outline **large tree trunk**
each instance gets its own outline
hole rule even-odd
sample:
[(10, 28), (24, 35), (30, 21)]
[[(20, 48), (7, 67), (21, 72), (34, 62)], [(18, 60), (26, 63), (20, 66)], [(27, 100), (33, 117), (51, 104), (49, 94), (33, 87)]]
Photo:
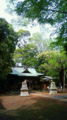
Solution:
[(60, 76), (60, 82), (63, 90), (65, 87), (65, 71), (63, 66), (60, 70), (60, 74), (59, 78)]

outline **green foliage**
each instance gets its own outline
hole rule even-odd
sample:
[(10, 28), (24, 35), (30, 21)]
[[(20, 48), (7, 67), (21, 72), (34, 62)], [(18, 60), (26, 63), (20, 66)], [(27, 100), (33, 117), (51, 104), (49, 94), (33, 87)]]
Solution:
[(35, 45), (33, 44), (26, 44), (26, 45), (22, 47), (24, 48), (20, 48), (16, 49), (15, 54), (14, 52), (14, 57), (15, 63), (18, 62), (19, 64), (19, 62), (23, 64), (21, 65), (32, 66), (36, 66), (37, 59), (36, 58), (37, 53), (37, 49)]
[[(65, 16), (66, 18), (67, 10), (67, 1), (65, 0), (66, 1), (62, 0), (54, 0), (56, 1), (52, 0), (23, 0), (25, 1), (17, 2), (16, 5), (16, 10), (19, 15), (24, 15), (29, 18), (36, 19), (37, 18), (39, 22), (42, 22), (40, 23), (44, 22), (48, 22), (52, 23), (58, 20), (60, 20), (61, 23), (61, 19), (62, 21)], [(13, 0), (14, 2), (16, 1), (14, 0)]]
[(62, 53), (55, 51), (46, 51), (48, 52), (43, 52), (38, 55), (38, 69), (39, 71), (44, 73), (45, 75), (54, 76), (52, 77), (57, 77), (57, 79), (59, 79), (59, 75), (62, 68), (64, 68), (64, 71), (67, 66), (67, 56), (63, 53)]
[(4, 19), (0, 18), (0, 77), (5, 77), (5, 74), (6, 76), (9, 72), (10, 71), (10, 67), (11, 67), (13, 63), (12, 59), (13, 53), (14, 52), (17, 41), (17, 35), (14, 31), (11, 25), (7, 23)]
[(19, 37), (24, 36), (29, 36), (30, 34), (30, 32), (25, 30), (20, 29), (17, 33)]
[(63, 23), (59, 30), (59, 35), (57, 36), (56, 41), (52, 42), (51, 45), (53, 48), (57, 46), (59, 46), (57, 47), (63, 51), (64, 49), (67, 53), (67, 23), (65, 23), (67, 22)]
[[(49, 5), (53, 4), (52, 3), (46, 0), (38, 0), (40, 1), (36, 0), (37, 1), (33, 0), (25, 0), (22, 2), (18, 2), (16, 8), (17, 13), (20, 15), (22, 14), (26, 16), (27, 17), (34, 19), (38, 18), (38, 21), (44, 23), (42, 22), (46, 22), (47, 21), (45, 20), (50, 21), (52, 22), (51, 17), (52, 19), (51, 15), (48, 19), (48, 14), (50, 14), (50, 12), (47, 13), (47, 12)], [(44, 18), (45, 18), (45, 19), (44, 20)]]

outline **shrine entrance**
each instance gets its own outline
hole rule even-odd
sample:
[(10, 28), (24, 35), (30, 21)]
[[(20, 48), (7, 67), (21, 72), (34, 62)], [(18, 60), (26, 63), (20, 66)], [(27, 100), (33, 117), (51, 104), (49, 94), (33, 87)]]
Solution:
[(43, 74), (42, 73), (38, 73), (34, 68), (30, 68), (24, 67), (26, 68), (22, 67), (16, 67), (12, 68), (11, 76), (12, 75), (13, 76), (17, 76), (18, 80), (19, 78), (19, 83), (21, 84), (20, 89), (21, 87), (23, 82), (26, 80), (28, 89), (29, 89), (29, 92), (33, 91), (31, 90), (36, 90), (41, 89), (41, 84), (40, 79), (42, 75), (43, 77)]

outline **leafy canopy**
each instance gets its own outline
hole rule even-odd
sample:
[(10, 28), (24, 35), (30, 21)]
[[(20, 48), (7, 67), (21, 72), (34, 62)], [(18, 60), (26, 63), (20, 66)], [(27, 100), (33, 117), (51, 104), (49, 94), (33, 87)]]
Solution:
[(38, 70), (42, 72), (46, 75), (53, 76), (53, 77), (57, 77), (59, 80), (59, 75), (61, 70), (64, 70), (65, 71), (67, 67), (67, 55), (66, 57), (65, 53), (63, 53), (56, 51), (47, 51), (40, 53), (38, 56)]
[(32, 18), (33, 20), (36, 19), (41, 23), (46, 23), (55, 24), (57, 28), (57, 31), (55, 31), (59, 33), (57, 39), (57, 41), (55, 45), (60, 46), (61, 46), (62, 49), (63, 47), (66, 52), (67, 50), (67, 34), (66, 36), (67, 30), (67, 26), (66, 28), (67, 24), (67, 0), (23, 0), (24, 1), (9, 0), (13, 2), (15, 9), (15, 10), (18, 14), (19, 15), (29, 18)]
[(55, 79), (54, 80), (57, 84), (58, 85), (62, 85), (62, 89), (63, 88), (65, 87), (65, 83), (67, 83), (66, 79), (67, 80), (66, 74), (67, 70), (67, 57), (65, 53), (63, 51), (63, 53), (56, 51), (45, 51), (47, 52), (43, 52), (38, 55), (38, 71), (42, 72), (46, 75), (44, 76), (51, 76)]
[(32, 66), (30, 67), (36, 66), (37, 60), (36, 55), (37, 57), (38, 50), (37, 52), (37, 47), (33, 44), (27, 44), (25, 45), (21, 48), (17, 48), (14, 53), (14, 59), (15, 63), (21, 63), (23, 65), (28, 66)]

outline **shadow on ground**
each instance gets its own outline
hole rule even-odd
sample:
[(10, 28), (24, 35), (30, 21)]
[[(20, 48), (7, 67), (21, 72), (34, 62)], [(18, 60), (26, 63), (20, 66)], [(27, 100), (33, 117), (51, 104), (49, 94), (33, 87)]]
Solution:
[[(34, 98), (36, 101), (37, 102), (30, 105), (26, 104), (27, 105), (22, 105), (19, 109), (13, 110), (7, 110), (3, 107), (5, 106), (2, 106), (2, 101), (0, 101), (1, 105), (0, 110), (0, 120), (66, 120), (67, 118), (67, 105), (66, 103), (55, 100), (50, 99), (46, 98), (39, 97), (35, 98), (37, 97), (33, 98), (32, 97), (32, 101)], [(25, 99), (29, 102), (31, 102), (29, 101), (31, 100), (26, 97)]]
[(0, 109), (5, 109), (5, 108), (2, 103), (2, 100), (0, 98)]

